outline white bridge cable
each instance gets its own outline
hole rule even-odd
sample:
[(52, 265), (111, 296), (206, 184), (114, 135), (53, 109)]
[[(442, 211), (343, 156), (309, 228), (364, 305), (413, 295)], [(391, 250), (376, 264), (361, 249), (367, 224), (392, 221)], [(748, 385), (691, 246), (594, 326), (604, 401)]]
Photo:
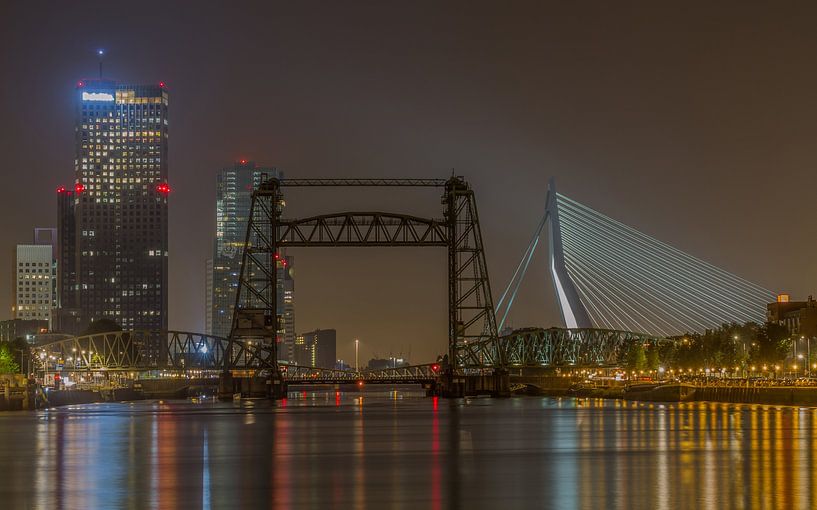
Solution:
[(587, 296), (581, 294), (580, 298), (583, 304), (593, 309), (593, 311), (587, 310), (591, 317), (595, 317), (598, 316), (600, 320), (598, 325), (603, 326), (607, 329), (619, 329), (619, 324), (609, 321), (604, 313), (599, 310), (599, 307), (603, 307), (608, 309), (608, 312), (612, 313), (606, 305), (603, 299), (599, 299), (597, 304), (595, 300), (597, 297), (593, 291), (589, 289), (589, 295)]
[[(625, 303), (634, 308), (630, 303), (635, 303), (646, 313), (672, 330), (678, 329), (677, 323), (673, 324), (666, 318), (676, 315), (681, 315), (688, 321), (700, 327), (705, 327), (715, 319), (690, 314), (680, 303), (674, 302), (675, 307), (661, 308), (655, 305), (655, 301), (666, 301), (659, 292), (646, 292), (641, 288), (645, 286), (644, 280), (640, 279), (635, 275), (628, 277), (626, 273), (627, 268), (617, 264), (612, 268), (608, 267), (608, 271), (598, 270), (600, 274), (594, 277), (601, 282), (596, 286), (619, 290), (619, 295), (624, 294)], [(582, 264), (571, 257), (571, 271), (580, 270), (591, 273), (592, 269), (585, 269)], [(668, 330), (650, 321), (654, 327), (666, 332)], [(634, 289), (633, 280), (640, 284), (637, 291)], [(665, 312), (671, 308), (674, 312), (671, 316)], [(649, 294), (651, 299), (645, 301), (644, 294)], [(624, 279), (628, 280), (627, 284), (622, 283)], [(614, 275), (609, 275), (613, 271), (617, 271)], [(621, 292), (621, 288), (628, 289)], [(609, 266), (609, 260), (605, 264)]]
[[(677, 278), (667, 267), (672, 267), (673, 261), (667, 259), (667, 264), (663, 266), (643, 257), (640, 261), (649, 274), (649, 278), (644, 279), (645, 284), (660, 287), (666, 290), (678, 292), (685, 294), (682, 299), (694, 307), (698, 307), (701, 288), (692, 284), (690, 279), (686, 280)], [(620, 255), (623, 259), (628, 260), (634, 257), (638, 257), (638, 253), (628, 252), (620, 239), (605, 236), (604, 232), (600, 232), (590, 225), (588, 229), (593, 230), (600, 234), (593, 238), (605, 245), (610, 252)], [(571, 238), (571, 242), (584, 245), (591, 257), (598, 252), (582, 241), (592, 237), (585, 235)], [(738, 300), (745, 300), (748, 307), (758, 301), (732, 293), (728, 290), (722, 290), (728, 294), (732, 294), (732, 298)], [(726, 304), (727, 308), (734, 312), (742, 315), (746, 313), (744, 309), (739, 308)], [(604, 268), (604, 262), (608, 260), (605, 253), (597, 259)], [(678, 283), (674, 288), (667, 288), (673, 282)], [(641, 276), (641, 272), (636, 272), (635, 276)], [(750, 317), (757, 314), (749, 314)]]
[(498, 330), (501, 330), (504, 326), (507, 317), (509, 313), (518, 292), (520, 285), (523, 280), (533, 256), (536, 248), (539, 242), (539, 238), (537, 237), (532, 247), (529, 251), (528, 257), (525, 261), (523, 270), (516, 286), (514, 289), (502, 316), (501, 320), (498, 326)]
[[(587, 278), (598, 279), (601, 283), (595, 287), (611, 287), (615, 291), (610, 293), (616, 299), (623, 294), (627, 296), (631, 302), (641, 303), (646, 309), (659, 311), (647, 314), (657, 319), (662, 316), (679, 317), (685, 319), (685, 324), (678, 329), (685, 330), (691, 326), (705, 327), (727, 321), (735, 316), (721, 311), (713, 313), (702, 314), (693, 307), (687, 306), (688, 300), (684, 296), (680, 296), (687, 303), (671, 298), (667, 298), (662, 288), (655, 289), (648, 287), (649, 283), (635, 273), (627, 273), (628, 269), (617, 264), (613, 266), (613, 275), (608, 271), (594, 270), (588, 263), (577, 260), (573, 256), (568, 256), (568, 262), (571, 273), (582, 272)], [(641, 286), (640, 294), (635, 294), (630, 290), (633, 285)], [(746, 316), (740, 311), (736, 311), (737, 315)], [(757, 319), (757, 315), (745, 318)], [(610, 260), (604, 262), (609, 266)], [(594, 265), (594, 260), (589, 262)], [(660, 322), (666, 323), (665, 319)], [(568, 249), (571, 249), (568, 242)], [(639, 314), (645, 318), (644, 314)]]
[(585, 217), (591, 216), (595, 217), (597, 221), (609, 226), (621, 233), (640, 240), (644, 243), (661, 251), (677, 257), (680, 262), (694, 270), (698, 274), (702, 272), (708, 273), (718, 278), (723, 278), (726, 283), (741, 289), (750, 289), (766, 297), (775, 296), (771, 291), (680, 250), (668, 244), (658, 240), (569, 198), (563, 195), (557, 194), (557, 201), (560, 206), (560, 214), (567, 209), (584, 213)]
[[(666, 330), (656, 324), (642, 313), (635, 307), (631, 305), (633, 296), (620, 288), (612, 287), (612, 299), (598, 298), (599, 303), (606, 302), (618, 309), (629, 320), (622, 320), (614, 311), (612, 320), (603, 315), (600, 316), (602, 322), (608, 324), (613, 323), (617, 326), (611, 329), (621, 329), (628, 324), (638, 324), (640, 330), (659, 331), (663, 334)], [(575, 263), (571, 255), (566, 253), (565, 257), (575, 264), (569, 264), (568, 269), (572, 277), (583, 281), (586, 286), (577, 286), (583, 300), (588, 297), (585, 292), (593, 296), (587, 301), (595, 301), (599, 293), (604, 297), (604, 291), (600, 289), (603, 284), (588, 271)], [(621, 307), (626, 307), (646, 321), (650, 327), (645, 326), (642, 322), (636, 319), (628, 312)], [(673, 325), (667, 323), (671, 330)], [(604, 306), (610, 311), (610, 307)]]
[(546, 209), (529, 244), (507, 286), (500, 297), (495, 307), (495, 314), (499, 314), (503, 304), (510, 291), (511, 295), (498, 326), (498, 330), (502, 330), (506, 320), (528, 268), (538, 244), (549, 214)]
[[(636, 302), (646, 309), (651, 310), (651, 315), (660, 318), (661, 322), (670, 325), (671, 330), (677, 330), (678, 324), (672, 325), (663, 317), (681, 315), (687, 320), (699, 327), (704, 328), (719, 320), (715, 317), (708, 317), (690, 312), (683, 304), (662, 293), (648, 290), (651, 282), (637, 273), (631, 272), (627, 266), (616, 262), (611, 267), (609, 259), (601, 260), (590, 260), (596, 264), (596, 270), (602, 274), (598, 278), (602, 281), (601, 285), (609, 287), (612, 281), (614, 289), (623, 286), (628, 288), (632, 287), (633, 280), (640, 284), (638, 289), (643, 294), (649, 294), (652, 299), (645, 303), (643, 296), (631, 293), (627, 302)], [(567, 255), (573, 263), (569, 270), (574, 270), (582, 265), (573, 255)], [(659, 308), (654, 305), (656, 301), (663, 303), (670, 300), (669, 306), (675, 303), (675, 307)], [(612, 270), (618, 271), (610, 276)], [(654, 309), (661, 310), (658, 312), (652, 311)], [(666, 310), (673, 311), (668, 314)], [(608, 270), (599, 269), (604, 267)], [(565, 238), (570, 237), (566, 234)], [(610, 275), (609, 279), (605, 278)]]
[[(650, 277), (651, 275), (635, 271), (618, 257), (609, 257), (610, 253), (616, 253), (616, 246), (609, 244), (597, 247), (607, 251), (596, 249), (566, 233), (564, 237), (568, 242), (563, 242), (569, 251), (574, 251), (571, 245), (575, 243), (576, 253), (580, 257), (583, 251), (590, 264), (606, 270), (596, 269), (603, 272), (599, 278), (612, 280), (618, 286), (631, 287), (635, 280), (639, 285), (639, 290), (643, 293), (649, 294), (651, 298), (649, 304), (660, 310), (656, 302), (667, 305), (675, 305), (671, 308), (664, 308), (664, 315), (669, 310), (671, 315), (682, 314), (687, 320), (692, 319), (701, 327), (712, 326), (725, 318), (719, 313), (702, 313), (696, 310), (695, 301), (687, 297), (693, 295), (680, 285), (674, 287), (661, 284), (655, 284), (656, 279)], [(732, 309), (732, 313), (745, 315), (744, 310)], [(631, 298), (637, 302), (645, 300), (637, 295)], [(571, 258), (580, 264), (576, 256)], [(690, 314), (694, 315), (699, 320), (694, 320)], [(580, 248), (586, 247), (587, 251)], [(616, 272), (610, 274), (611, 270)]]
[[(556, 194), (566, 267), (574, 279), (581, 298), (593, 320), (606, 326), (617, 325), (614, 329), (633, 330), (633, 326), (645, 331), (680, 334), (692, 329), (699, 330), (735, 320), (762, 320), (765, 306), (774, 296), (772, 292), (661, 242), (566, 197)], [(717, 296), (720, 301), (701, 304), (701, 296)], [(532, 254), (528, 250), (528, 262)]]
[[(710, 265), (702, 268), (700, 264), (707, 264), (698, 260), (675, 250), (669, 254), (674, 257), (673, 263), (681, 263), (686, 267), (693, 270), (697, 274), (704, 272), (710, 273), (714, 277), (718, 278), (731, 288), (743, 292), (747, 292), (756, 293), (764, 297), (771, 296), (771, 292), (756, 285), (747, 283), (743, 280), (727, 272)], [(655, 241), (632, 229), (621, 230), (619, 225), (614, 225), (614, 228), (624, 235), (634, 239), (633, 243), (637, 243), (644, 239), (652, 241), (651, 244), (641, 242), (652, 247), (656, 247), (660, 251), (667, 253), (665, 244)], [(601, 221), (605, 218), (597, 213), (595, 218), (589, 218), (581, 213), (580, 214), (579, 222), (583, 219), (605, 226)], [(565, 212), (569, 211), (568, 207)]]
[[(657, 266), (648, 260), (640, 260), (640, 271), (630, 268), (629, 278), (640, 278), (646, 288), (652, 287), (670, 292), (693, 308), (700, 308), (699, 301), (702, 290), (699, 283), (698, 285), (686, 275), (681, 273), (677, 277), (667, 270), (662, 270), (661, 266)], [(595, 259), (603, 268), (605, 264), (614, 261), (611, 255), (620, 257), (626, 261), (632, 254), (620, 249), (621, 244), (611, 244), (604, 240), (596, 239), (594, 244), (601, 243), (608, 252), (600, 256), (586, 242), (573, 238), (567, 244), (576, 243), (578, 249), (586, 248), (589, 253), (588, 258)], [(726, 302), (721, 308), (748, 320), (756, 319), (758, 314), (741, 307), (732, 305), (731, 301), (744, 301), (748, 308), (757, 310), (758, 299), (754, 299), (755, 307), (751, 307), (752, 299), (725, 289), (721, 289), (720, 293), (726, 295)], [(568, 250), (574, 249), (568, 246)], [(677, 301), (675, 305), (681, 305)], [(582, 239), (588, 237), (583, 235)], [(570, 233), (564, 236), (569, 237)], [(625, 267), (628, 262), (624, 262)]]
[[(772, 294), (758, 293), (752, 289), (748, 290), (732, 285), (727, 286), (719, 288), (720, 293), (731, 294), (731, 298), (749, 307), (756, 307), (759, 299), (765, 303)], [(664, 255), (659, 254), (658, 258), (662, 259), (667, 262), (667, 266), (657, 266), (666, 269), (672, 267), (671, 274), (684, 272), (685, 275), (700, 281), (701, 277), (689, 270), (688, 266), (674, 259), (669, 259)], [(610, 236), (607, 232), (594, 229), (601, 235), (614, 240), (618, 246), (624, 241), (619, 238)], [(652, 267), (656, 267), (655, 263), (650, 264), (650, 259), (641, 260)], [(585, 225), (585, 228), (593, 229), (593, 225)], [(664, 270), (664, 277), (667, 277), (667, 272)], [(714, 285), (707, 285), (711, 289)], [(700, 292), (700, 287), (695, 290)], [(642, 249), (648, 249), (648, 246)]]

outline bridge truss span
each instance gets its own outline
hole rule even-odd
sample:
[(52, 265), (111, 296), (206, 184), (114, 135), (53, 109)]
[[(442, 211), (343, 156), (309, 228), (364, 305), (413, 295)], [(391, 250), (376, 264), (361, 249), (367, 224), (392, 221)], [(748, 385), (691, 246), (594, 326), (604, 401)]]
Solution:
[(380, 212), (346, 212), (299, 219), (280, 219), (277, 228), (277, 241), (280, 247), (331, 246), (447, 246), (448, 242), (446, 225), (443, 220), (423, 218), (408, 215)]
[(631, 345), (658, 343), (665, 341), (663, 337), (624, 331), (587, 328), (566, 329), (562, 328), (528, 328), (518, 330), (494, 340), (483, 341), (467, 345), (461, 354), (460, 365), (465, 368), (556, 367), (610, 367), (621, 366), (627, 351)]
[(432, 383), (440, 374), (440, 365), (436, 364), (419, 365), (376, 369), (370, 369), (358, 371), (316, 368), (293, 365), (281, 365), (283, 379), (291, 384), (327, 384), (350, 383), (410, 384)]
[[(35, 357), (38, 370), (48, 372), (165, 372), (183, 374), (191, 371), (216, 372), (223, 368), (225, 357), (229, 354), (230, 363), (235, 371), (252, 374), (276, 370), (278, 366), (271, 358), (273, 350), (263, 344), (235, 340), (231, 343), (225, 338), (189, 332), (136, 330), (132, 331), (119, 331), (67, 338), (35, 347)], [(280, 364), (283, 381), (295, 384), (330, 384), (353, 383), (360, 381), (374, 383), (428, 383), (439, 375), (440, 364), (422, 365), (358, 371)]]

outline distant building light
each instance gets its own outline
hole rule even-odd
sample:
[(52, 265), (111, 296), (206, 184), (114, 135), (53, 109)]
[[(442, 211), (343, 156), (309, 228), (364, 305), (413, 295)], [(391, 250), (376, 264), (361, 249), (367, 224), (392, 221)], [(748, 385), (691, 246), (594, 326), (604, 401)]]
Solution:
[(788, 303), (790, 300), (790, 295), (788, 294), (778, 294), (777, 297), (777, 302), (780, 303)]

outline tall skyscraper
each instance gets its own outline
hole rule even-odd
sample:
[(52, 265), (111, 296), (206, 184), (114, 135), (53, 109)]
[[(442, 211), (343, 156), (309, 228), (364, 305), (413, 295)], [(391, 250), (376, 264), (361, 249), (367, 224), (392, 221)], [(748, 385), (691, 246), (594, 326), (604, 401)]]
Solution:
[[(283, 173), (274, 167), (259, 167), (253, 161), (241, 160), (230, 167), (223, 168), (217, 176), (216, 227), (212, 262), (208, 260), (207, 269), (211, 274), (206, 277), (208, 294), (205, 301), (211, 304), (207, 315), (207, 333), (226, 338), (230, 333), (243, 252), (253, 192), (267, 178), (283, 178)], [(294, 296), (293, 257), (281, 252), (278, 257), (278, 312), (281, 317), (281, 330), (279, 336), (279, 356), (283, 359), (291, 359), (295, 338), (294, 314), (295, 300)]]
[(214, 274), (213, 267), (213, 258), (208, 258), (205, 263), (205, 333), (212, 334), (213, 328), (213, 313), (214, 309), (213, 302), (213, 278)]
[(75, 179), (72, 190), (58, 189), (60, 257), (60, 302), (62, 307), (77, 309), (80, 323), (84, 325), (102, 318), (112, 319), (126, 329), (167, 329), (168, 236), (167, 231), (168, 181), (168, 91), (163, 82), (153, 85), (128, 85), (100, 79), (79, 81), (76, 88)]
[(75, 198), (74, 190), (62, 186), (57, 189), (57, 262), (57, 304), (54, 313), (53, 329), (62, 333), (77, 334), (81, 332), (81, 319), (78, 307), (78, 297), (76, 271), (76, 247)]

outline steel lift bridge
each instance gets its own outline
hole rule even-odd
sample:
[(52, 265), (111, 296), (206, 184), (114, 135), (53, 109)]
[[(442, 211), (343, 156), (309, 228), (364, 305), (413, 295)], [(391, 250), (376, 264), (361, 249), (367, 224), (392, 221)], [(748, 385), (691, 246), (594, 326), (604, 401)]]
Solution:
[[(440, 372), (446, 391), (450, 391), (454, 368), (462, 365), (461, 355), (465, 353), (464, 346), (497, 340), (497, 329), (474, 192), (462, 177), (446, 179), (268, 179), (253, 193), (231, 332), (227, 347), (228, 352), (241, 351), (250, 341), (265, 346), (264, 357), (259, 360), (269, 372), (273, 395), (283, 395), (287, 382), (294, 380), (289, 367), (279, 366), (276, 352), (281, 321), (277, 314), (278, 254), (280, 249), (290, 247), (429, 247), (446, 248), (448, 256), (448, 352), (442, 364), (429, 364), (431, 373)], [(442, 189), (443, 218), (435, 218), (380, 211), (351, 211), (325, 214), (299, 219), (281, 218), (283, 189), (288, 187), (436, 187)], [(224, 395), (232, 390), (231, 372), (235, 369), (234, 356), (225, 356), (221, 388)], [(371, 374), (361, 373), (364, 378), (371, 379)]]

